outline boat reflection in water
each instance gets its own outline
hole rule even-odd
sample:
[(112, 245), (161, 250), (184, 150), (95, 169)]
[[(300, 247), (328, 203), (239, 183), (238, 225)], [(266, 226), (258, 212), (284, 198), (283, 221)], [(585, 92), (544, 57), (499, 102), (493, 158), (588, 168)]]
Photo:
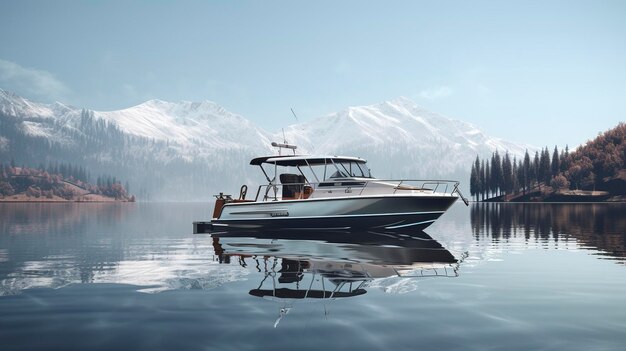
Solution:
[(368, 293), (366, 289), (382, 279), (395, 278), (399, 281), (430, 277), (457, 277), (460, 262), (438, 242), (423, 231), (385, 231), (381, 232), (367, 231), (360, 232), (348, 231), (283, 231), (263, 232), (249, 231), (237, 232), (229, 231), (211, 233), (216, 256), (221, 263), (230, 263), (236, 259), (243, 268), (253, 265), (262, 276), (258, 287), (249, 291), (250, 295), (278, 302), (281, 306), (274, 327), (292, 309), (295, 302), (327, 301), (358, 296)]

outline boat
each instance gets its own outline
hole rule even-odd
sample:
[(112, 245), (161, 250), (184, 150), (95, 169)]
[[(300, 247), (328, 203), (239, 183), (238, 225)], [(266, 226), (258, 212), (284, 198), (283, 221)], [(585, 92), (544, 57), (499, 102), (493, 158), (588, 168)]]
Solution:
[[(212, 220), (208, 222), (194, 222), (194, 233), (207, 233), (215, 230), (274, 229), (330, 230), (376, 228), (390, 230), (410, 227), (419, 230), (429, 226), (460, 198), (468, 205), (467, 199), (460, 193), (458, 180), (377, 179), (373, 177), (365, 159), (350, 156), (306, 155), (296, 155), (297, 146), (273, 141), (272, 146), (278, 148), (278, 155), (256, 157), (250, 161), (250, 165), (259, 167), (268, 183), (258, 186), (254, 199), (246, 199), (248, 186), (242, 185), (238, 199), (223, 193), (217, 194)], [(284, 149), (291, 150), (292, 154), (283, 154)]]

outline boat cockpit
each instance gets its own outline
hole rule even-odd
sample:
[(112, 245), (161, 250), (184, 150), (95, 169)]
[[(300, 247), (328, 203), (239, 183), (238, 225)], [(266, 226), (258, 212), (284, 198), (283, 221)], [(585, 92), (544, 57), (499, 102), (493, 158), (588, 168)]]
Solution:
[(288, 155), (290, 156), (273, 156), (259, 157), (252, 160), (249, 164), (259, 166), (268, 182), (267, 189), (282, 190), (282, 200), (297, 199), (308, 199), (317, 187), (350, 186), (364, 186), (366, 180), (373, 179), (370, 171), (366, 164), (366, 160), (357, 157), (335, 156)]

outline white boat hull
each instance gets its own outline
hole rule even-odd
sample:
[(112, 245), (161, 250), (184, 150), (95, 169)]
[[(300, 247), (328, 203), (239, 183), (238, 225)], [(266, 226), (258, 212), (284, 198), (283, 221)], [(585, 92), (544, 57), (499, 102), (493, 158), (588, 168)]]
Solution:
[(413, 196), (383, 195), (379, 196), (356, 196), (352, 197), (258, 202), (228, 203), (224, 206), (218, 218), (212, 220), (211, 223), (215, 229), (224, 229), (228, 228), (241, 229), (276, 228), (311, 229), (331, 229), (376, 228), (395, 229), (409, 227), (417, 229), (423, 229), (430, 225), (439, 217), (457, 200), (457, 196), (445, 195), (425, 195)]

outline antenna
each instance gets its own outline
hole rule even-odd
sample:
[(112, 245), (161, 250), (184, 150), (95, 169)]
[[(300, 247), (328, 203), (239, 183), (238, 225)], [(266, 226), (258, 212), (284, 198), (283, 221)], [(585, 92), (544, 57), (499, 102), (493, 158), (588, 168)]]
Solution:
[(293, 108), (290, 108), (291, 111), (298, 124), (300, 123), (298, 118)]
[[(283, 148), (292, 150), (294, 156), (295, 155), (296, 155), (295, 149), (296, 151), (297, 147), (297, 146), (288, 143), (286, 139), (286, 135), (284, 129), (285, 128), (281, 128), (283, 136), (283, 143), (280, 143), (272, 142), (271, 145), (279, 149), (279, 155), (282, 155), (282, 150)], [(295, 115), (295, 111), (291, 107), (291, 111), (294, 117), (299, 124), (299, 121), (296, 114)]]
[[(297, 123), (300, 124), (299, 119), (293, 108), (290, 108), (291, 111)], [(311, 146), (313, 152), (315, 149), (315, 145), (312, 144)], [(301, 125), (301, 130), (304, 131), (304, 127), (305, 126)]]

